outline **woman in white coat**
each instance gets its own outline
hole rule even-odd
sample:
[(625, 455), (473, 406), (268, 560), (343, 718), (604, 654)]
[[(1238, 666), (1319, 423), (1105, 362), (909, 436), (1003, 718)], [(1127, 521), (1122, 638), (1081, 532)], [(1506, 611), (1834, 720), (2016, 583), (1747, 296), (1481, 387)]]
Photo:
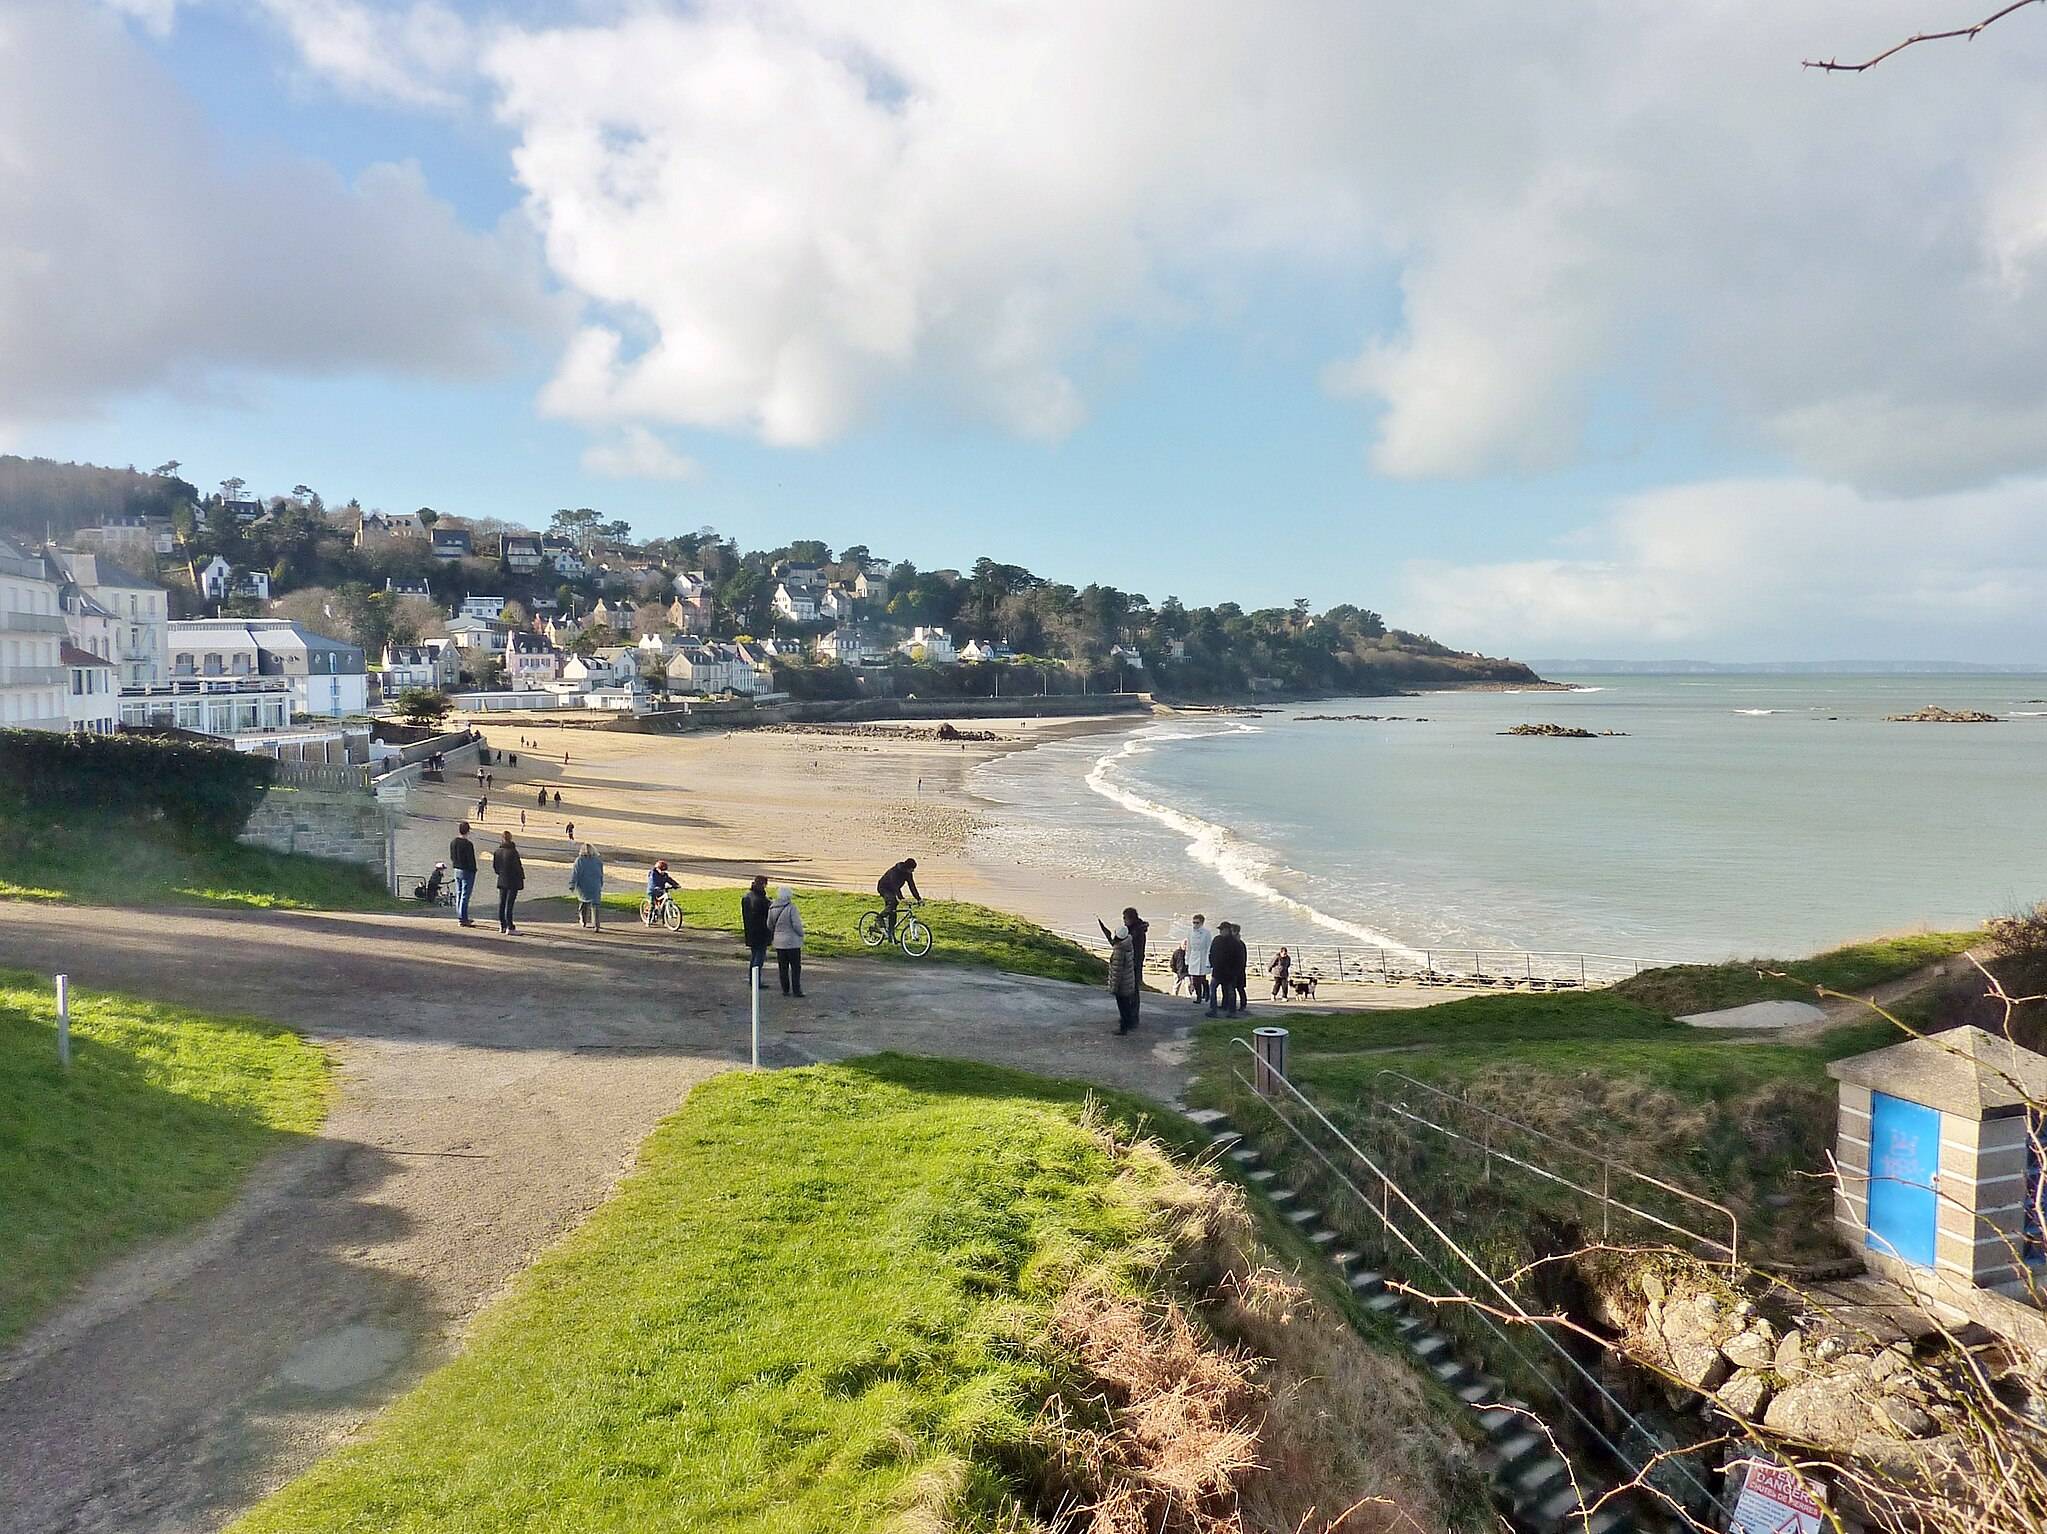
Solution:
[(775, 952), (782, 994), (802, 998), (801, 967), (804, 927), (788, 886), (778, 888), (767, 914), (771, 945)]
[(1198, 1002), (1205, 1000), (1210, 986), (1212, 969), (1210, 953), (1213, 934), (1206, 926), (1204, 915), (1197, 913), (1192, 917), (1190, 930), (1185, 942), (1186, 973), (1191, 983), (1193, 999)]

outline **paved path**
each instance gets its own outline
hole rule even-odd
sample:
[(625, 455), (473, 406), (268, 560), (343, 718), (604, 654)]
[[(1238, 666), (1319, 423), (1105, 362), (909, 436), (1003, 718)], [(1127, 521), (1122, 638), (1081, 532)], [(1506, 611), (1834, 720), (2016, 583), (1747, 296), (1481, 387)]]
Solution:
[[(320, 1138), (262, 1167), (234, 1208), (190, 1240), (148, 1250), (97, 1279), (77, 1302), (0, 1357), (0, 1525), (7, 1534), (192, 1534), (213, 1529), (307, 1465), (458, 1344), (465, 1324), (501, 1287), (604, 1197), (650, 1129), (699, 1081), (746, 1058), (744, 963), (730, 937), (648, 932), (629, 920), (596, 937), (578, 933), (561, 903), (536, 901), (520, 938), (459, 929), (442, 914), (120, 913), (0, 902), (0, 965), (72, 974), (74, 984), (285, 1021), (330, 1046), (339, 1065), (339, 1098)], [(1113, 1036), (1113, 1004), (1103, 991), (943, 966), (821, 960), (806, 963), (807, 1001), (768, 997), (763, 1042), (770, 1063), (843, 1058), (884, 1048), (979, 1059), (1108, 1083), (1166, 1100), (1182, 1085), (1190, 1007), (1147, 997), (1147, 1027), (1127, 1040)]]

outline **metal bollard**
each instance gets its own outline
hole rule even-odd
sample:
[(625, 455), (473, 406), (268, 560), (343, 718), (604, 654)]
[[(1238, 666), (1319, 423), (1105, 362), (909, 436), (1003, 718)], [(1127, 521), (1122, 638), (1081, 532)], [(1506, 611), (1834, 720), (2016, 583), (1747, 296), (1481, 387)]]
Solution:
[(60, 1066), (68, 1069), (71, 1063), (70, 1021), (69, 1016), (69, 987), (68, 974), (57, 974), (55, 978), (57, 1024), (57, 1052)]
[(1253, 1044), (1255, 1055), (1254, 1086), (1260, 1096), (1270, 1099), (1278, 1096), (1277, 1079), (1285, 1077), (1288, 1029), (1266, 1026), (1253, 1029)]

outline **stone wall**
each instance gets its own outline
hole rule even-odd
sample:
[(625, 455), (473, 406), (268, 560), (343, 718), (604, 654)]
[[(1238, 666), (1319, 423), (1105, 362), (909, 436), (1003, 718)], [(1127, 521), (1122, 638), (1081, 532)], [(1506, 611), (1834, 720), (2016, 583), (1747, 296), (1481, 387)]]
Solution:
[(364, 790), (271, 787), (254, 812), (238, 840), (274, 851), (337, 859), (372, 868), (390, 881), (394, 848), (395, 816)]

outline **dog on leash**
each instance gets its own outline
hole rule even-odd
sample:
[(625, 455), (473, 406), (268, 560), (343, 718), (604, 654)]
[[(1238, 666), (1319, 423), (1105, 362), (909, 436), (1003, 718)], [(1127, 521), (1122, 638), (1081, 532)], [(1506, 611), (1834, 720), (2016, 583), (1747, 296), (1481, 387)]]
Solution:
[(1317, 977), (1311, 975), (1303, 978), (1294, 979), (1290, 982), (1296, 998), (1314, 1000), (1316, 995)]

